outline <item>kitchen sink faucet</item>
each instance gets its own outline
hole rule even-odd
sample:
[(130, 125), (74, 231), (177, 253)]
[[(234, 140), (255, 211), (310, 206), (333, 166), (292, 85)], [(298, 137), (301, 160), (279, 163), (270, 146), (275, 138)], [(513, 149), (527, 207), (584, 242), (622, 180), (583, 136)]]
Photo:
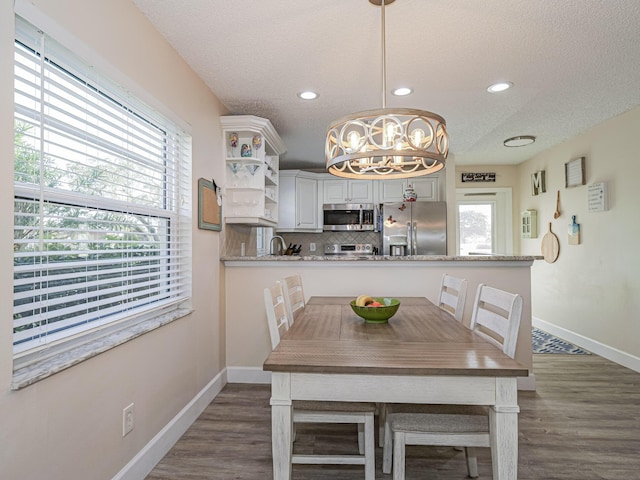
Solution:
[[(278, 235), (276, 235), (271, 238), (270, 243), (270, 254), (273, 255), (283, 255), (286, 249), (286, 246), (285, 241), (283, 237)], [(279, 244), (277, 248), (278, 249), (274, 249), (274, 240), (279, 240)]]

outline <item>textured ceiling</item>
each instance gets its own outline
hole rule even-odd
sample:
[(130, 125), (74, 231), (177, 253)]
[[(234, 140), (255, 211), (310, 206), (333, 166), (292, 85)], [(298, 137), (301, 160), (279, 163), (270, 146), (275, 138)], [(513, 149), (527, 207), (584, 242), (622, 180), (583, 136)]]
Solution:
[[(640, 105), (640, 0), (397, 0), (386, 8), (387, 88), (411, 86), (415, 93), (402, 98), (387, 94), (387, 107), (419, 108), (437, 113), (445, 118), (450, 136), (450, 154), (458, 164), (517, 164), (609, 118)], [(324, 168), (324, 138), (329, 122), (350, 113), (382, 107), (381, 11), (366, 0), (137, 0), (133, 1), (233, 114), (253, 114), (270, 119), (288, 149), (281, 159), (281, 168)], [(520, 148), (504, 148), (503, 139), (519, 135), (536, 135), (536, 144)], [(500, 94), (489, 94), (485, 87), (501, 79), (514, 82), (514, 88)], [(295, 94), (311, 88), (321, 96), (313, 101), (301, 101)]]

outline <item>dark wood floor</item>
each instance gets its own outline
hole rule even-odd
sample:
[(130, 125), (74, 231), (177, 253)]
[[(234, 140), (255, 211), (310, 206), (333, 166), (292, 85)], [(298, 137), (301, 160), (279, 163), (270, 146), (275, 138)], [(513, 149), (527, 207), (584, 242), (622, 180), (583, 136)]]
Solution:
[[(534, 370), (537, 381), (537, 392), (520, 392), (519, 401), (521, 409), (520, 419), (519, 480), (640, 480), (640, 374), (594, 355), (534, 355)], [(148, 476), (146, 480), (206, 480), (267, 480), (272, 478), (269, 398), (270, 386), (229, 384)], [(452, 448), (407, 447), (407, 480), (423, 479), (448, 480), (467, 478), (463, 453)], [(355, 426), (299, 426), (295, 448), (297, 452), (357, 451)], [(294, 465), (293, 480), (364, 479), (363, 467), (336, 466)], [(489, 449), (479, 449), (479, 467), (481, 479), (492, 479)], [(391, 476), (381, 473), (381, 449), (376, 448), (377, 479), (391, 480)]]

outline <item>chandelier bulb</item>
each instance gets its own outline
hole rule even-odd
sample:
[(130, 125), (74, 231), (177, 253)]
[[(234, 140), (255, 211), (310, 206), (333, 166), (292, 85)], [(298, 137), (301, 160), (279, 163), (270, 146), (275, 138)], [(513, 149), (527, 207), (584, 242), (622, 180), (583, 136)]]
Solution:
[(414, 130), (413, 130), (411, 134), (412, 142), (414, 146), (414, 147), (419, 148), (421, 143), (425, 136), (425, 134), (423, 130), (418, 128)]
[(389, 145), (393, 145), (397, 130), (396, 125), (395, 123), (387, 123), (384, 128), (385, 134), (384, 140), (384, 144), (385, 146)]
[(347, 139), (351, 152), (357, 151), (360, 144), (361, 138), (359, 133), (355, 131), (351, 131), (347, 136)]

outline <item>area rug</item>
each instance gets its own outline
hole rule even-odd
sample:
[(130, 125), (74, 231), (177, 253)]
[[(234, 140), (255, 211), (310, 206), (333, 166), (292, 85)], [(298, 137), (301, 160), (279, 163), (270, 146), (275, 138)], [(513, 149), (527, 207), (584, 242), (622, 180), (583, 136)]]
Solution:
[(575, 345), (556, 337), (551, 334), (533, 327), (532, 330), (532, 346), (534, 354), (590, 354), (590, 352), (580, 348)]

